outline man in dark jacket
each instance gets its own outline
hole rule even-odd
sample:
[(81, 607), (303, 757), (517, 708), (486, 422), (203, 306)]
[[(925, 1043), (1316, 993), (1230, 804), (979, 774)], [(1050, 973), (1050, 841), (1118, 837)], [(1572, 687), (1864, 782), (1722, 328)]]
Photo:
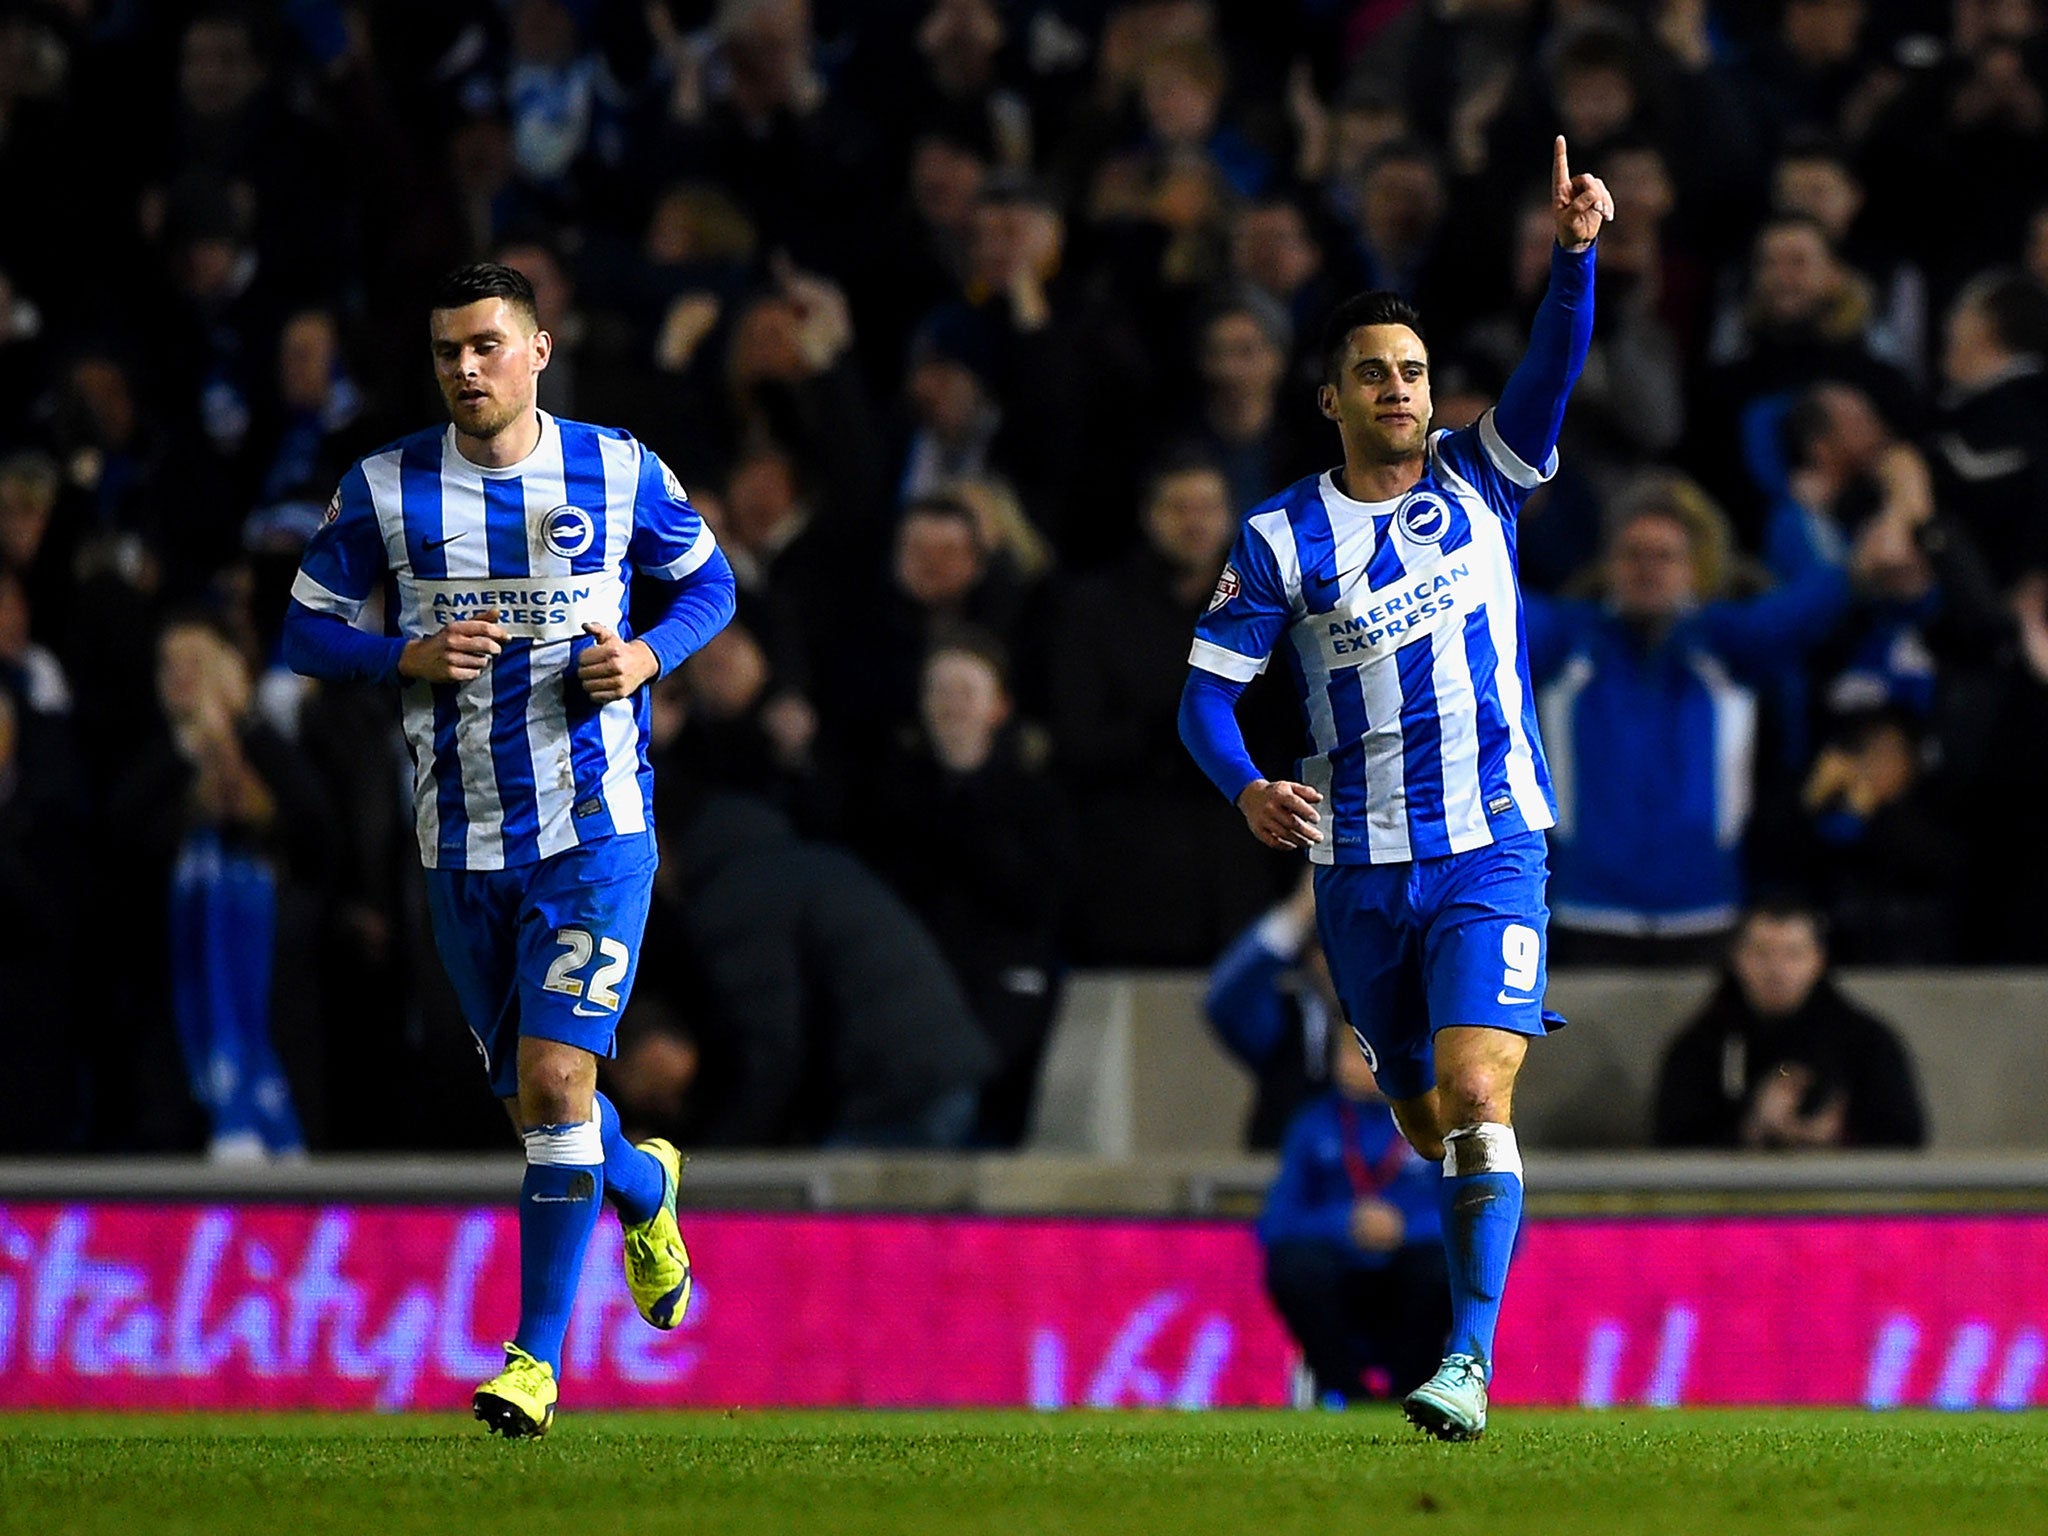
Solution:
[(1024, 1140), (1034, 1103), (1041, 1063), (1057, 1010), (1062, 979), (1059, 933), (1064, 896), (1075, 860), (1074, 840), (1063, 796), (1043, 768), (1043, 738), (1014, 720), (1005, 654), (991, 636), (966, 629), (939, 643), (926, 660), (916, 736), (888, 758), (879, 779), (861, 798), (859, 849), (924, 924), (951, 965), (997, 1058), (997, 1072), (983, 1087), (976, 1142), (1012, 1148)]
[(1653, 1137), (1659, 1146), (1772, 1148), (1859, 1147), (1917, 1148), (1925, 1143), (1925, 1122), (1912, 1061), (1891, 1028), (1845, 999), (1830, 979), (1823, 918), (1803, 905), (1767, 902), (1751, 907), (1737, 930), (1724, 983), (1700, 1015), (1673, 1042), (1660, 1072)]
[[(659, 812), (664, 857), (645, 951), (650, 962), (664, 952), (687, 950), (701, 974), (702, 1113), (694, 1139), (702, 1146), (771, 1146), (824, 1142), (848, 1146), (936, 1147), (963, 1145), (974, 1129), (981, 1085), (993, 1070), (993, 1054), (943, 956), (925, 929), (883, 883), (848, 853), (800, 839), (779, 811), (747, 796), (699, 793), (677, 782), (664, 787)], [(672, 994), (679, 979), (652, 962), (646, 979), (656, 993)]]

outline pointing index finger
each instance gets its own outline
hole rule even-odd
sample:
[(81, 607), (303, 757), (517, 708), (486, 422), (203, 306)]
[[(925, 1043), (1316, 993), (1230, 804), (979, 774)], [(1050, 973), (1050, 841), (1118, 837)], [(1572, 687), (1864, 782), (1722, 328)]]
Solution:
[(1560, 134), (1554, 140), (1553, 173), (1554, 196), (1560, 204), (1571, 201), (1571, 178), (1568, 168), (1566, 138)]

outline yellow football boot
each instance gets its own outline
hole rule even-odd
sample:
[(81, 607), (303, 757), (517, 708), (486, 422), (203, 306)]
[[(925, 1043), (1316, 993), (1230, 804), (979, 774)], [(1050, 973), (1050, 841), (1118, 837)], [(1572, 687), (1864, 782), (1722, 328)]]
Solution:
[(636, 1144), (638, 1149), (654, 1157), (663, 1169), (663, 1196), (660, 1208), (649, 1220), (623, 1228), (623, 1245), (627, 1284), (642, 1318), (657, 1329), (671, 1330), (683, 1320), (691, 1293), (691, 1271), (689, 1255), (679, 1229), (676, 1213), (679, 1182), (684, 1160), (678, 1150), (667, 1140), (657, 1138)]
[(476, 1389), (472, 1405), (474, 1416), (495, 1433), (511, 1438), (541, 1437), (550, 1430), (559, 1393), (552, 1368), (511, 1343), (505, 1345), (506, 1363), (502, 1372)]

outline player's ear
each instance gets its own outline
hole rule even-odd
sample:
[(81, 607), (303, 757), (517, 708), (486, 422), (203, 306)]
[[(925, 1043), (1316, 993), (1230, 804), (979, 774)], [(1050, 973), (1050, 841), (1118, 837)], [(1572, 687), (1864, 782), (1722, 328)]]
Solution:
[(1318, 407), (1322, 415), (1333, 421), (1338, 419), (1336, 390), (1330, 384), (1319, 385), (1317, 399)]
[(536, 371), (540, 371), (547, 366), (552, 354), (552, 335), (544, 329), (539, 329), (534, 332), (532, 340), (532, 348)]

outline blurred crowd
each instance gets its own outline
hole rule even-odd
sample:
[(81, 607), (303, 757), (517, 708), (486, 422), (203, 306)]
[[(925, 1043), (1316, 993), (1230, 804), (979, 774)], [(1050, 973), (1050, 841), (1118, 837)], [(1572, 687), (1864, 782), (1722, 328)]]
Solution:
[[(1746, 900), (1783, 891), (1816, 907), (1841, 960), (1916, 963), (2048, 961), (2033, 874), (2048, 855), (2048, 376), (2048, 7), (2035, 0), (319, 0), (0, 0), (0, 969), (1, 1146), (117, 1148), (493, 1144), (502, 1134), (427, 944), (392, 700), (292, 678), (276, 655), (296, 555), (353, 457), (436, 417), (421, 295), (442, 270), (491, 257), (527, 273), (556, 344), (542, 407), (633, 431), (676, 469), (740, 574), (738, 620), (655, 692), (663, 871), (637, 997), (609, 1083), (631, 1122), (700, 1146), (857, 1142), (908, 1126), (935, 1145), (1018, 1140), (1066, 967), (1207, 965), (1293, 882), (1184, 756), (1174, 726), (1189, 637), (1245, 510), (1340, 455), (1313, 406), (1315, 330), (1332, 302), (1365, 285), (1397, 288), (1424, 312), (1441, 426), (1476, 420), (1517, 361), (1546, 270), (1550, 135), (1612, 187), (1620, 214), (1600, 243), (1597, 329), (1552, 480), (1528, 506), (1519, 537), (1539, 700), (1562, 808), (1553, 848), (1556, 962), (1688, 963), (1720, 951)], [(1243, 706), (1256, 760), (1280, 775), (1297, 749), (1293, 700), (1264, 679)]]

